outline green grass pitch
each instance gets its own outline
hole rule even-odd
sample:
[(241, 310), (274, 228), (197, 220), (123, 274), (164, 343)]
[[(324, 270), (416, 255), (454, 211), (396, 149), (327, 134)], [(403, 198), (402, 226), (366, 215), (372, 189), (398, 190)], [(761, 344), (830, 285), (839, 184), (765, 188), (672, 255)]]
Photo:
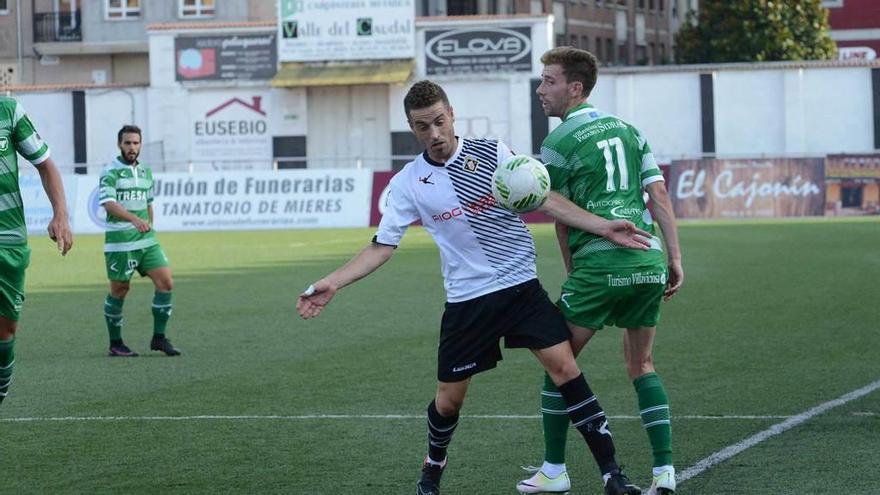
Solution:
[[(413, 228), (392, 260), (372, 276), (342, 291), (319, 319), (304, 321), (295, 316), (295, 296), (306, 286), (356, 253), (373, 236), (370, 229), (341, 230), (159, 234), (175, 272), (175, 304), (168, 335), (185, 355), (172, 359), (149, 352), (151, 284), (137, 279), (126, 302), (124, 337), (141, 358), (106, 358), (107, 336), (101, 311), (106, 289), (100, 236), (79, 236), (69, 257), (60, 258), (47, 238), (33, 237), (26, 305), (18, 336), (15, 382), (0, 410), (0, 493), (164, 493), (411, 494), (425, 450), (424, 410), (434, 393), (437, 336), (444, 299), (436, 249), (425, 231)], [(680, 472), (710, 455), (787, 419), (880, 379), (880, 220), (686, 223), (680, 226), (686, 276), (683, 292), (664, 307), (654, 356), (671, 398), (676, 463)], [(875, 391), (808, 420), (702, 472), (680, 485), (679, 494), (868, 494), (880, 492), (880, 391)], [(450, 466), (444, 477), (444, 494), (475, 495), (513, 494), (521, 465), (538, 463), (542, 453), (538, 394), (542, 378), (538, 362), (526, 351), (508, 351), (498, 369), (475, 377), (450, 452)], [(635, 482), (647, 486), (651, 457), (622, 361), (620, 330), (605, 329), (578, 360), (611, 420), (620, 459)], [(563, 273), (551, 226), (532, 226), (538, 243), (540, 277), (552, 298), (558, 295)], [(579, 436), (572, 430), (569, 443), (569, 466), (576, 494), (601, 493), (600, 479)]]

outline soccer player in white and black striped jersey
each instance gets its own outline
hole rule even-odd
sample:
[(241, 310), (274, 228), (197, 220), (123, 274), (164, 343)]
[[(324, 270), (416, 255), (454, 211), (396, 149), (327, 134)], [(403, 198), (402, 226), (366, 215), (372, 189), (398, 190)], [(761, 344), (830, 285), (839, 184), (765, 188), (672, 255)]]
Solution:
[[(496, 140), (458, 138), (454, 130), (454, 112), (442, 87), (430, 81), (416, 82), (404, 98), (404, 108), (412, 131), (426, 150), (393, 177), (385, 212), (373, 241), (346, 264), (310, 286), (298, 299), (297, 310), (305, 320), (319, 315), (340, 289), (372, 273), (390, 258), (410, 224), (419, 219), (439, 247), (448, 303), (441, 321), (436, 396), (427, 407), (428, 451), (417, 486), (417, 495), (438, 495), (441, 474), (447, 463), (446, 455), (472, 375), (494, 368), (502, 357), (499, 343), (503, 337), (507, 348), (528, 348), (535, 354), (561, 392), (574, 425), (582, 433), (604, 477), (606, 494), (638, 494), (642, 492), (621, 473), (615, 458), (615, 450), (604, 413), (575, 362), (569, 342), (570, 333), (562, 316), (537, 280), (534, 241), (520, 217), (496, 204), (491, 192), (491, 177), (496, 167), (512, 154), (507, 146)], [(540, 209), (558, 221), (603, 236), (622, 246), (647, 249), (645, 233), (627, 221), (609, 221), (586, 212), (554, 192)]]

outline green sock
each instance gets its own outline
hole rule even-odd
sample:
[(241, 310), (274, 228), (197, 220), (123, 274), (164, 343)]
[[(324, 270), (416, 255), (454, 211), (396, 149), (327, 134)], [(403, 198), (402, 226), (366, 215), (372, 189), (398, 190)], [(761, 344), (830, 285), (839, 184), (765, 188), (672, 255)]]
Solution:
[(117, 299), (108, 294), (105, 300), (104, 307), (104, 312), (105, 320), (111, 342), (121, 340), (121, 336), (123, 323), (123, 299)]
[(14, 360), (14, 336), (8, 340), (0, 340), (0, 404), (6, 396), (10, 385), (12, 381), (12, 376)]
[(541, 409), (543, 421), (543, 429), (545, 445), (545, 452), (544, 461), (554, 464), (565, 464), (565, 452), (568, 429), (571, 423), (566, 404), (561, 394), (549, 376), (545, 373), (544, 385), (541, 394)]
[(172, 312), (172, 292), (163, 292), (155, 291), (152, 306), (152, 310), (154, 325), (154, 336), (164, 336), (167, 324), (168, 321)]
[(640, 412), (644, 427), (648, 435), (652, 448), (654, 460), (654, 467), (672, 465), (671, 429), (668, 399), (666, 392), (659, 377), (654, 371), (636, 378), (633, 382), (637, 393)]

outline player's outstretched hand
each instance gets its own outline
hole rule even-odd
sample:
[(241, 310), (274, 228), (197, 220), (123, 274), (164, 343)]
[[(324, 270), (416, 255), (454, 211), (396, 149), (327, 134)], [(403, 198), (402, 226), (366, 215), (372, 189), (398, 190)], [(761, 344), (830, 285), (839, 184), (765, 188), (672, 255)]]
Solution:
[(298, 314), (304, 319), (309, 319), (318, 316), (332, 299), (336, 293), (337, 289), (323, 279), (308, 287), (303, 293), (299, 295), (296, 307)]
[(66, 255), (72, 247), (73, 243), (73, 236), (67, 219), (65, 218), (53, 217), (49, 224), (47, 229), (50, 239), (56, 243), (59, 251), (61, 252), (62, 256)]
[(632, 222), (625, 220), (614, 220), (609, 222), (609, 228), (604, 237), (614, 243), (624, 247), (637, 249), (646, 250), (650, 247), (651, 234), (636, 227)]
[(673, 260), (668, 262), (668, 278), (666, 287), (664, 291), (664, 300), (668, 301), (670, 299), (678, 292), (682, 285), (684, 277), (682, 265), (680, 260)]

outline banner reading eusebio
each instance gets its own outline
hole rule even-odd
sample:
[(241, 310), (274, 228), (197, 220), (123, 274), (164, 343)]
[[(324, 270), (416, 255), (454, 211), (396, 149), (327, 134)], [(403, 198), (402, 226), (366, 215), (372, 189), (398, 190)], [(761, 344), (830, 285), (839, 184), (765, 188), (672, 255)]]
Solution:
[(671, 178), (669, 186), (676, 216), (680, 218), (736, 218), (759, 217), (816, 216), (824, 215), (825, 186), (824, 181), (824, 160), (820, 158), (793, 159), (746, 159), (742, 160), (722, 159), (688, 160), (673, 161), (671, 167)]

